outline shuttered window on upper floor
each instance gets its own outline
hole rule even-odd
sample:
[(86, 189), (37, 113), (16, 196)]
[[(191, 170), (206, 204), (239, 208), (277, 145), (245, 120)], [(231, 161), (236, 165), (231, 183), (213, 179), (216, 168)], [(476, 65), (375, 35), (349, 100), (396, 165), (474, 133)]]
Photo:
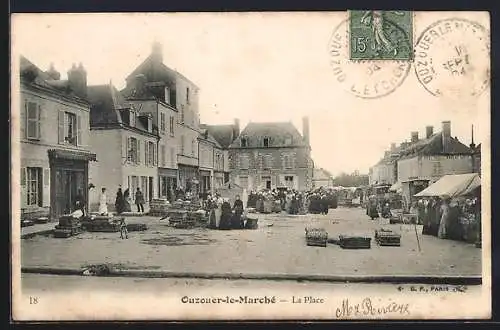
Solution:
[(26, 124), (25, 130), (27, 139), (32, 139), (39, 140), (41, 137), (41, 106), (35, 102), (27, 101), (25, 104), (26, 121), (25, 126)]

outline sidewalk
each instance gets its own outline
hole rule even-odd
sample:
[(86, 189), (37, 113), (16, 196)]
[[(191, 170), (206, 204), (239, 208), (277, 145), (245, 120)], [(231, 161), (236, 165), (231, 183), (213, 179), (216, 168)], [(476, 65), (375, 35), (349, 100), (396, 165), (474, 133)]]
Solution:
[(21, 239), (33, 236), (50, 232), (56, 228), (54, 227), (58, 224), (55, 222), (47, 222), (49, 223), (40, 224), (36, 224), (32, 226), (24, 227), (21, 228)]

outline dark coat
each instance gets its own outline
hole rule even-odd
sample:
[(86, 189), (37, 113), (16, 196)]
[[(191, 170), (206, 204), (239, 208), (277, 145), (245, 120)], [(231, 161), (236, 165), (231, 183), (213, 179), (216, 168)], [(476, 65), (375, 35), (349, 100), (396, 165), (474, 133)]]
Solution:
[(137, 205), (146, 203), (145, 202), (143, 193), (139, 190), (140, 191), (136, 191), (135, 198), (135, 204)]

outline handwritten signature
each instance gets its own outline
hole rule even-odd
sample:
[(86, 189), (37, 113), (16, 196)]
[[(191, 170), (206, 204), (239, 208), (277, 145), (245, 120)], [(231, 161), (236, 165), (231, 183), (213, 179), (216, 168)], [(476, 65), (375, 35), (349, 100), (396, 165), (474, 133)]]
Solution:
[(348, 299), (344, 299), (341, 306), (336, 309), (336, 317), (339, 318), (355, 316), (373, 316), (393, 314), (406, 315), (410, 315), (410, 305), (407, 303), (390, 302), (380, 303), (375, 303), (369, 298), (365, 298), (359, 303), (353, 303)]

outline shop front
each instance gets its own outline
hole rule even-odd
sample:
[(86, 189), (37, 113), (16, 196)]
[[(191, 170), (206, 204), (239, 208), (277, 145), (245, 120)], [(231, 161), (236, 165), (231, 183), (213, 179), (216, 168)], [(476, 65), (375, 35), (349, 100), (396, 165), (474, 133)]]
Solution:
[(212, 178), (211, 171), (207, 170), (200, 170), (200, 192), (204, 194), (205, 193), (210, 193), (212, 188)]
[(187, 192), (195, 193), (195, 194), (199, 193), (199, 172), (197, 167), (193, 166), (183, 165), (179, 165), (178, 172), (178, 187)]
[(85, 203), (85, 208), (88, 212), (88, 162), (96, 160), (96, 155), (84, 152), (53, 149), (48, 151), (50, 168), (50, 201), (51, 199), (50, 215), (52, 219), (58, 219), (61, 215), (70, 213), (76, 210), (76, 201), (81, 198)]
[(161, 198), (165, 198), (169, 200), (169, 201), (173, 201), (175, 195), (175, 191), (177, 188), (177, 182), (178, 170), (174, 169), (159, 168), (159, 195)]

